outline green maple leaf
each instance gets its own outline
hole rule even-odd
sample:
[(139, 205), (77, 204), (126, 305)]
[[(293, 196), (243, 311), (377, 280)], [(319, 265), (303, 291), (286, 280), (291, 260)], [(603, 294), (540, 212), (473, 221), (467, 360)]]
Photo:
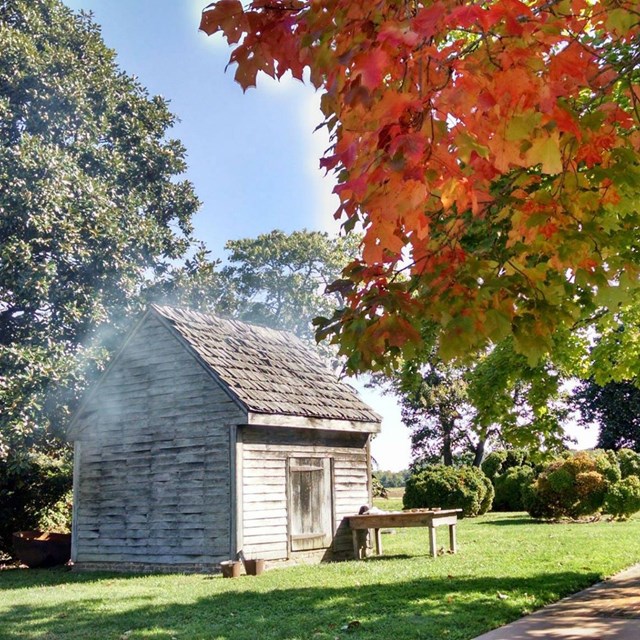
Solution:
[(516, 141), (530, 138), (531, 134), (541, 121), (542, 115), (541, 113), (537, 113), (532, 111), (524, 115), (514, 116), (508, 123), (505, 132), (505, 139), (509, 141)]
[(542, 171), (547, 174), (553, 175), (563, 172), (563, 167), (562, 158), (559, 146), (559, 138), (557, 134), (555, 135), (536, 139), (532, 144), (531, 148), (526, 152), (526, 160), (533, 166), (540, 164), (542, 165)]

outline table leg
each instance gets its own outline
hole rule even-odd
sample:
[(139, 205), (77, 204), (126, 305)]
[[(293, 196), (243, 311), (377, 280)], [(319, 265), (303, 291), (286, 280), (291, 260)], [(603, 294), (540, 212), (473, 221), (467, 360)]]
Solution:
[(453, 524), (449, 526), (449, 533), (450, 545), (450, 549), (452, 553), (456, 553), (457, 551), (456, 527), (457, 525)]
[(428, 526), (429, 531), (429, 535), (430, 553), (432, 557), (437, 557), (436, 538), (436, 528), (432, 525)]
[(356, 560), (360, 560), (359, 538), (358, 534), (358, 530), (354, 529), (352, 529), (352, 536), (354, 553), (354, 557)]
[(382, 554), (382, 546), (381, 531), (379, 528), (375, 529), (375, 540), (376, 554), (379, 556), (383, 555)]

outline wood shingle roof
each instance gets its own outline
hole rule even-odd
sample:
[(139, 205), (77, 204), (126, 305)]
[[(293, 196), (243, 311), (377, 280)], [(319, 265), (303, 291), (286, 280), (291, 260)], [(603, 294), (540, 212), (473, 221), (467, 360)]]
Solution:
[(293, 334), (185, 309), (153, 305), (152, 310), (173, 330), (181, 337), (211, 371), (248, 410), (255, 413), (374, 423), (381, 422), (380, 416), (361, 400), (350, 386), (338, 380), (315, 353)]

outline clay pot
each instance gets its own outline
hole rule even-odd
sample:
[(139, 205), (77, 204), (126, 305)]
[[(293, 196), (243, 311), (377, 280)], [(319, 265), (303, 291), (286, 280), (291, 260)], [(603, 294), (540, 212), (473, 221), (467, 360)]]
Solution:
[(221, 562), (222, 575), (226, 578), (235, 578), (241, 576), (241, 572), (242, 562), (230, 560)]
[(250, 559), (245, 561), (245, 567), (247, 574), (255, 576), (260, 575), (264, 571), (265, 565), (265, 559)]

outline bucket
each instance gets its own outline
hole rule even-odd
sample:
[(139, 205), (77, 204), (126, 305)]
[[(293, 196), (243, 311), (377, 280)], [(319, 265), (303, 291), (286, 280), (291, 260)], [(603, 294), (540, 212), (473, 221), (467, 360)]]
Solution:
[(230, 560), (221, 562), (221, 566), (223, 577), (228, 578), (235, 578), (240, 576), (242, 563), (239, 561)]
[(265, 559), (249, 559), (245, 561), (245, 567), (247, 574), (255, 576), (260, 575), (264, 571), (265, 563)]

